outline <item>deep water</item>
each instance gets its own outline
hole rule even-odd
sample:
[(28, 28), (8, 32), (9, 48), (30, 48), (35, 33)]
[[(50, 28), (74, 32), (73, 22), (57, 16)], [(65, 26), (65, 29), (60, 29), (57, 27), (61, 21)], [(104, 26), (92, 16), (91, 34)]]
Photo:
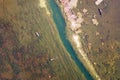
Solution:
[(81, 71), (85, 76), (87, 80), (93, 80), (93, 78), (86, 69), (82, 63), (78, 58), (70, 43), (67, 38), (66, 33), (66, 28), (65, 30), (66, 25), (65, 20), (62, 14), (60, 9), (57, 4), (55, 0), (49, 0), (49, 4), (53, 14), (52, 15), (57, 28), (59, 32), (60, 37), (66, 49), (69, 53), (71, 57), (74, 61)]

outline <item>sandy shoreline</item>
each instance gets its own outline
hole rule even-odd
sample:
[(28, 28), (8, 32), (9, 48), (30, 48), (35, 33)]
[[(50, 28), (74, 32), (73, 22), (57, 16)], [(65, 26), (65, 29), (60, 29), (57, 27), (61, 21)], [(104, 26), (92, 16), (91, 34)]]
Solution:
[(48, 9), (46, 4), (46, 0), (39, 0), (40, 4), (39, 2), (39, 6), (42, 8), (45, 8), (47, 14), (50, 15), (50, 11)]

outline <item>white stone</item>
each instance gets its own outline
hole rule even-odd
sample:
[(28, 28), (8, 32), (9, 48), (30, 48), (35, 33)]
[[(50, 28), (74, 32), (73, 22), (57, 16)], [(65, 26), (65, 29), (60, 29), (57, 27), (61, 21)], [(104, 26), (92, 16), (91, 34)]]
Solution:
[(86, 13), (88, 10), (84, 8), (83, 11), (83, 13)]
[(71, 0), (69, 4), (70, 4), (71, 8), (76, 8), (77, 6), (78, 0)]
[(98, 0), (94, 2), (96, 3), (94, 4), (98, 5), (102, 3), (104, 1), (102, 0)]
[(41, 35), (37, 32), (35, 32), (36, 36), (40, 37), (39, 36)]
[(99, 24), (97, 20), (98, 19), (92, 19), (93, 24), (97, 26)]

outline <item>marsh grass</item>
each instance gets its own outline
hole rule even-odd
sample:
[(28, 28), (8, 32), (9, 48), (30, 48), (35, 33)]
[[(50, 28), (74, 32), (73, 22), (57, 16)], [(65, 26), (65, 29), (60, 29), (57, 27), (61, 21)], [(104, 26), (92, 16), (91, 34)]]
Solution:
[[(4, 0), (4, 9), (5, 7), (4, 15), (4, 19), (1, 18), (0, 22), (3, 22), (1, 24), (4, 24), (3, 27), (0, 25), (0, 39), (1, 37), (0, 44), (0, 61), (0, 79), (10, 79), (14, 80), (18, 79), (31, 80), (81, 80), (85, 80), (85, 79), (84, 75), (80, 72), (78, 68), (72, 60), (70, 56), (66, 50), (65, 49), (61, 41), (57, 30), (53, 21), (51, 17), (47, 15), (44, 8), (39, 8), (41, 7), (37, 6), (39, 2), (38, 0), (27, 0), (29, 1), (21, 0)], [(40, 36), (36, 36), (34, 32), (38, 32)], [(51, 61), (52, 58), (55, 58), (55, 61)], [(7, 24), (8, 29), (4, 29)]]

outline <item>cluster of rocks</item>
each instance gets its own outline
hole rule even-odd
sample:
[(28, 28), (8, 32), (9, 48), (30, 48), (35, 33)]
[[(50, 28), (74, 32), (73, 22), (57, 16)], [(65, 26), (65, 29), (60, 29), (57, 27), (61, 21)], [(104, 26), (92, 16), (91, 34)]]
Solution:
[(79, 13), (76, 15), (73, 11), (73, 7), (74, 9), (77, 5), (78, 0), (59, 0), (61, 3), (64, 9), (65, 15), (67, 16), (67, 20), (70, 22), (70, 26), (69, 26), (71, 30), (75, 32), (76, 33), (80, 33), (81, 31), (80, 29), (81, 25), (82, 21), (83, 23), (83, 19), (81, 13)]
[[(81, 24), (82, 24), (84, 20), (81, 13), (79, 12), (77, 12), (77, 14), (74, 13), (73, 8), (76, 8), (77, 6), (77, 4), (78, 0), (59, 0), (59, 1), (63, 7), (63, 9), (68, 21), (70, 22), (70, 26), (69, 24), (70, 29), (76, 33), (80, 33), (81, 31), (80, 26), (81, 28)], [(92, 23), (97, 26), (99, 24), (95, 16), (92, 20)], [(101, 4), (103, 1), (104, 0), (96, 0), (95, 3), (97, 6)], [(87, 13), (87, 9), (84, 8), (83, 11), (84, 14)], [(102, 10), (100, 9), (98, 9), (101, 16), (101, 14)]]

